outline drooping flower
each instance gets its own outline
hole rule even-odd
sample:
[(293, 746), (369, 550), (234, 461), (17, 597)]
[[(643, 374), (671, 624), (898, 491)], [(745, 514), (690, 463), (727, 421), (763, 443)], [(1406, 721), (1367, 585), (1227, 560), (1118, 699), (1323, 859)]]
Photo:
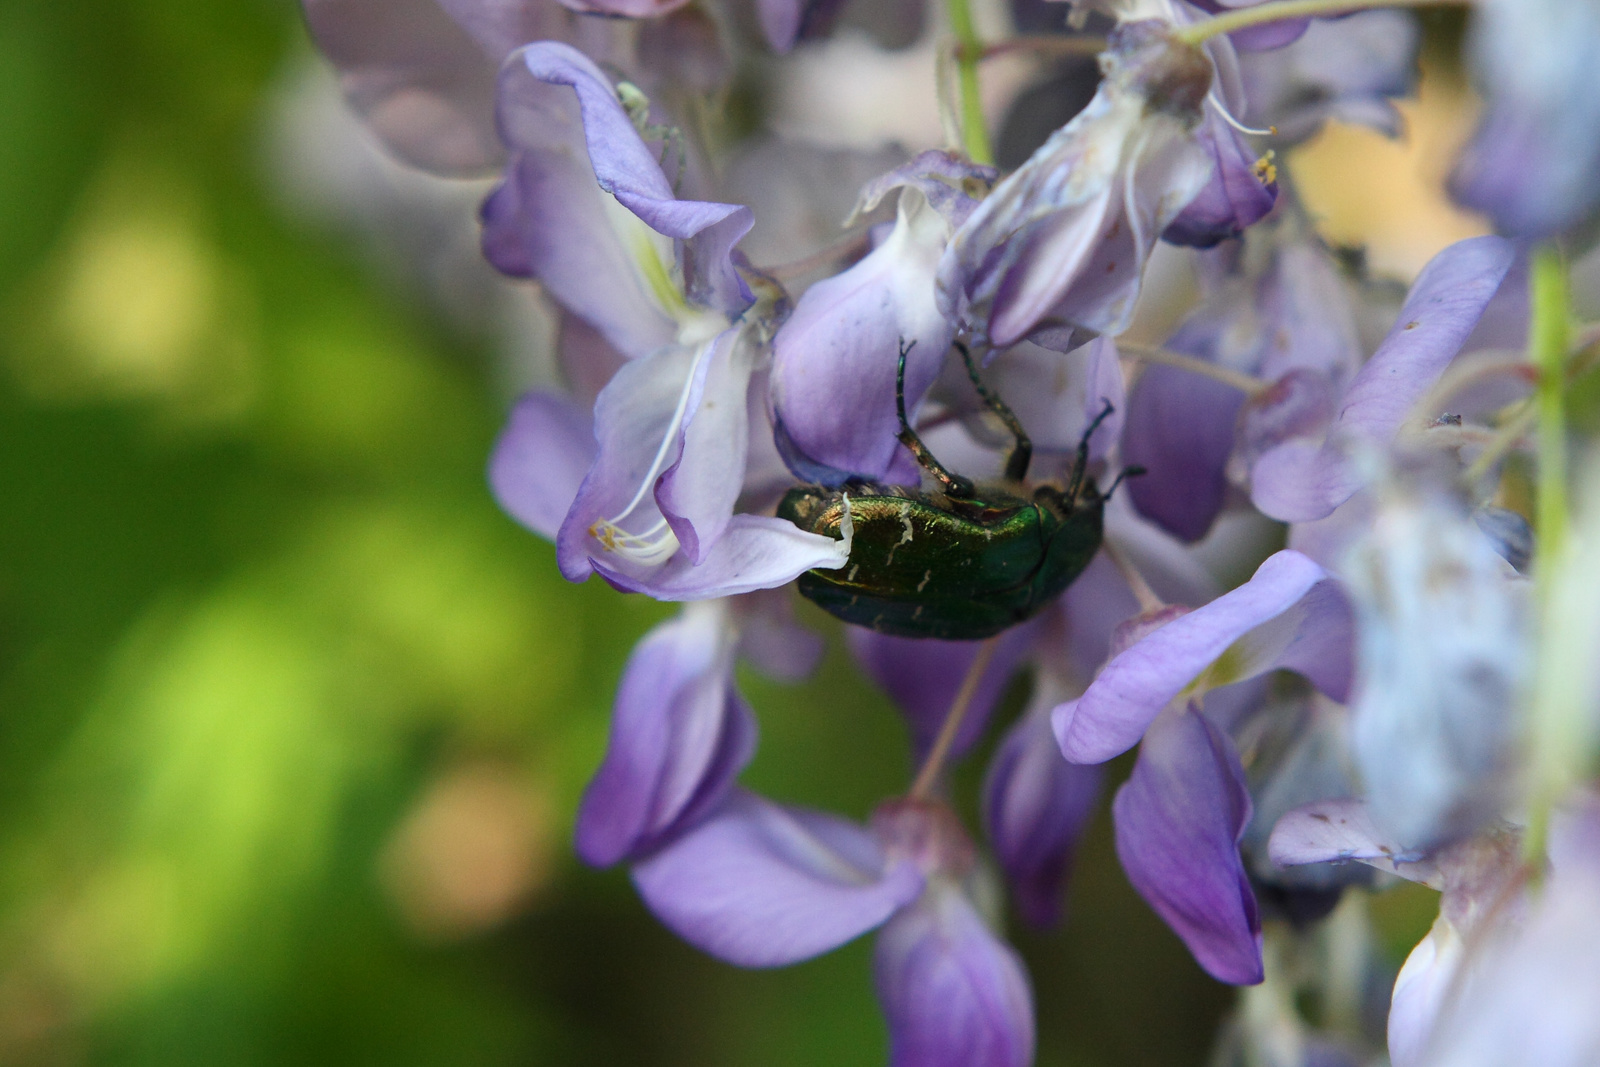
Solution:
[(1146, 260), (1157, 238), (1212, 177), (1212, 158), (1196, 136), (1214, 70), (1204, 51), (1174, 41), (1163, 22), (1147, 21), (1120, 25), (1101, 61), (1106, 78), (1093, 102), (996, 188), (954, 235), (939, 267), (940, 307), (968, 327), (979, 342), (1005, 348), (1044, 328), (1076, 327), (1115, 335), (1128, 327)]

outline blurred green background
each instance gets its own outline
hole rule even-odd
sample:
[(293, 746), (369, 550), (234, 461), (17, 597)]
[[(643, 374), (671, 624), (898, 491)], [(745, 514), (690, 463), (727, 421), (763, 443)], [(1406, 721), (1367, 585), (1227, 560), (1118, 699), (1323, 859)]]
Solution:
[[(870, 942), (784, 972), (740, 973), (683, 947), (645, 915), (623, 873), (582, 870), (567, 845), (575, 802), (603, 747), (611, 693), (631, 643), (669, 609), (557, 576), (550, 547), (500, 515), (485, 489), (482, 466), (521, 371), (499, 332), (445, 309), (413, 272), (386, 266), (354, 228), (290, 205), (283, 133), (318, 66), (290, 0), (5, 0), (0, 5), (0, 1064), (879, 1064), (886, 1039), (870, 989)], [(1198, 1064), (1233, 994), (1203, 978), (1174, 937), (1134, 898), (1113, 858), (1103, 814), (1083, 855), (1066, 930), (1018, 937), (1036, 976), (1042, 1064)], [(749, 781), (774, 795), (862, 816), (907, 781), (903, 732), (883, 699), (852, 675), (833, 629), (826, 667), (802, 688), (744, 679), (765, 736)]]

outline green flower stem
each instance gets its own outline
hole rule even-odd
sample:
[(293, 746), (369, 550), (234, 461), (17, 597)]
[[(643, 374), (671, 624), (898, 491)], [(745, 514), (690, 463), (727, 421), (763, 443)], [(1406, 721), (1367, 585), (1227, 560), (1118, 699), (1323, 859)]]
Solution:
[(1582, 665), (1568, 662), (1566, 632), (1581, 622), (1568, 614), (1586, 614), (1562, 592), (1572, 579), (1573, 560), (1569, 559), (1565, 400), (1566, 367), (1571, 331), (1567, 266), (1558, 249), (1547, 245), (1534, 253), (1530, 267), (1530, 301), (1529, 358), (1539, 373), (1536, 392), (1538, 464), (1535, 525), (1539, 541), (1536, 591), (1541, 621), (1532, 706), (1532, 779), (1525, 853), (1530, 860), (1542, 860), (1551, 809), (1574, 781), (1584, 759), (1582, 686), (1574, 686), (1573, 671)]
[(1222, 15), (1176, 30), (1172, 36), (1194, 46), (1215, 36), (1274, 22), (1297, 18), (1312, 17), (1380, 8), (1446, 6), (1466, 6), (1469, 0), (1280, 0)]
[(979, 91), (978, 66), (984, 54), (984, 47), (977, 34), (972, 18), (968, 0), (947, 0), (946, 5), (952, 29), (957, 41), (956, 55), (963, 148), (972, 161), (982, 164), (993, 164), (994, 156), (983, 113)]

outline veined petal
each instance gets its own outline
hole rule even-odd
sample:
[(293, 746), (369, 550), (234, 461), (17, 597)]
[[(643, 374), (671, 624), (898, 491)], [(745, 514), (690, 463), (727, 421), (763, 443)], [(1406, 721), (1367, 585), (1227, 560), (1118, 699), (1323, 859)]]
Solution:
[(756, 350), (738, 329), (727, 330), (712, 342), (701, 373), (697, 374), (686, 404), (681, 452), (664, 472), (656, 489), (657, 502), (690, 560), (699, 564), (726, 528), (744, 483), (749, 445), (749, 406), (746, 401)]
[(812, 568), (835, 569), (848, 563), (849, 543), (802, 531), (786, 520), (763, 516), (736, 514), (705, 558), (696, 566), (680, 552), (658, 567), (641, 567), (616, 559), (591, 559), (594, 570), (613, 586), (626, 592), (640, 592), (662, 601), (682, 601), (728, 596), (785, 585), (803, 572)]
[(892, 917), (879, 936), (874, 965), (878, 993), (890, 1027), (890, 1067), (1026, 1067), (1034, 1061), (1034, 1026), (1031, 992), (1020, 958), (990, 931), (958, 887), (943, 878), (931, 882), (920, 900)]
[(881, 848), (867, 829), (831, 816), (778, 805), (746, 792), (735, 790), (715, 813), (665, 848), (634, 866), (633, 881), (652, 912), (679, 936), (709, 954), (744, 967), (770, 967), (790, 964), (828, 951), (876, 927), (921, 893), (924, 879), (909, 860), (887, 868)]
[(1118, 856), (1132, 884), (1188, 946), (1201, 966), (1220, 981), (1242, 985), (1259, 983), (1263, 977), (1260, 922), (1256, 901), (1237, 848), (1250, 817), (1251, 805), (1239, 759), (1231, 741), (1192, 708), (1188, 712), (1169, 711), (1147, 732), (1132, 774), (1117, 793), (1113, 806)]
[(643, 638), (631, 655), (617, 693), (607, 754), (580, 803), (576, 831), (576, 849), (584, 861), (599, 867), (641, 856), (687, 827), (717, 804), (755, 752), (756, 722), (732, 683), (734, 643), (725, 607), (714, 603), (692, 605), (678, 618), (658, 626)]
[(489, 483), (500, 506), (521, 524), (549, 539), (555, 540), (585, 475), (594, 461), (596, 450), (591, 416), (567, 398), (550, 392), (536, 391), (526, 394), (517, 404), (494, 449), (488, 469)]
[[(1246, 634), (1293, 608), (1328, 573), (1301, 553), (1285, 550), (1267, 559), (1247, 583), (1164, 625), (1112, 658), (1079, 700), (1059, 705), (1053, 714), (1055, 730), (1066, 759), (1081, 763), (1103, 762), (1132, 747), (1164, 708)], [(1273, 658), (1245, 656), (1239, 665), (1225, 663), (1216, 677), (1220, 685), (1240, 681), (1278, 665)], [(1293, 646), (1292, 640), (1281, 647), (1286, 651)]]

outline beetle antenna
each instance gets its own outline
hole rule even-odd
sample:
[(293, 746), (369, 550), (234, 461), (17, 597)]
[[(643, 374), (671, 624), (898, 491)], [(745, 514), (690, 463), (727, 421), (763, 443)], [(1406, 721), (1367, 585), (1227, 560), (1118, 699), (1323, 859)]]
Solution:
[(1014, 413), (997, 394), (987, 388), (981, 380), (969, 347), (961, 341), (955, 341), (954, 345), (962, 355), (969, 378), (978, 394), (1014, 435), (1015, 445), (1007, 459), (1004, 474), (1007, 480), (1019, 482), (1024, 480), (1031, 460), (1032, 442)]
[(1066, 498), (1070, 502), (1075, 502), (1085, 479), (1089, 458), (1089, 443), (1092, 436), (1100, 426), (1115, 410), (1110, 400), (1105, 400), (1103, 409), (1090, 422), (1081, 437), (1078, 445), (1074, 467)]
[(1109, 502), (1116, 489), (1127, 478), (1143, 476), (1149, 473), (1144, 466), (1132, 465), (1124, 468), (1116, 477), (1111, 485), (1100, 498), (1102, 505)]
[(907, 418), (904, 394), (904, 382), (907, 356), (916, 343), (915, 338), (908, 343), (902, 338), (899, 343), (896, 389), (897, 412), (900, 428), (898, 438), (913, 454), (921, 466), (928, 471), (941, 486), (947, 496), (953, 499), (973, 499), (977, 493), (970, 479), (952, 473), (936, 460), (910, 425)]

